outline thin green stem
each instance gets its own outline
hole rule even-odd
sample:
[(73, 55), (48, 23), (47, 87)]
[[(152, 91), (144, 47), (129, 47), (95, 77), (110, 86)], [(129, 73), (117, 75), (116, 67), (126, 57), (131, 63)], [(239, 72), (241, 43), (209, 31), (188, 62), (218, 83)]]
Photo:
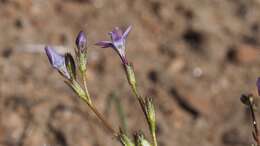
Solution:
[(97, 109), (91, 102), (91, 99), (87, 86), (87, 79), (86, 74), (82, 74), (82, 76), (85, 92), (87, 97), (90, 101), (90, 102), (84, 100), (85, 102), (95, 114), (100, 120), (106, 128), (107, 129), (114, 135), (112, 136), (118, 137), (118, 134), (112, 127), (105, 119), (102, 115)]
[(112, 127), (104, 118), (101, 114), (102, 113), (99, 113), (95, 106), (91, 105), (89, 105), (90, 109), (93, 111), (103, 124), (113, 135), (113, 136), (118, 137), (118, 134)]
[(87, 86), (87, 75), (86, 74), (82, 74), (82, 76), (84, 87), (87, 97), (91, 97), (90, 96)]
[(154, 146), (157, 146), (157, 141), (156, 134), (154, 133), (152, 134), (153, 142)]
[[(145, 105), (144, 100), (138, 93), (136, 85), (132, 85), (130, 84), (132, 91), (139, 102), (140, 105), (145, 116), (147, 122), (149, 126), (150, 127), (148, 119), (148, 116), (145, 109)], [(150, 133), (152, 137), (154, 146), (157, 146), (157, 142), (156, 133), (149, 128)]]
[(145, 118), (147, 118), (147, 114), (146, 113), (144, 104), (145, 104), (143, 99), (138, 93), (137, 89), (135, 85), (130, 85), (132, 90), (132, 91), (137, 99), (141, 107), (144, 114), (145, 114)]
[(90, 108), (98, 118), (99, 120), (100, 118), (100, 120), (106, 128), (107, 129), (114, 135), (112, 136), (118, 137), (118, 134), (117, 133), (112, 127), (105, 119), (102, 115), (97, 109), (94, 105), (85, 100), (83, 100)]
[(137, 99), (142, 99), (142, 98), (138, 93), (136, 85), (132, 85), (130, 84), (132, 91)]

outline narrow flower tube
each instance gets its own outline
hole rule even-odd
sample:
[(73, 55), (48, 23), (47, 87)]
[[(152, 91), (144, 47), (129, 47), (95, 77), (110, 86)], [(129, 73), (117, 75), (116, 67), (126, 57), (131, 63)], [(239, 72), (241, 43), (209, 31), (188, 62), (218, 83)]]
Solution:
[(52, 67), (57, 70), (58, 70), (61, 75), (68, 79), (70, 79), (71, 78), (69, 72), (67, 70), (65, 62), (65, 58), (64, 55), (62, 55), (58, 53), (52, 48), (48, 46), (46, 46), (45, 49), (46, 54)]

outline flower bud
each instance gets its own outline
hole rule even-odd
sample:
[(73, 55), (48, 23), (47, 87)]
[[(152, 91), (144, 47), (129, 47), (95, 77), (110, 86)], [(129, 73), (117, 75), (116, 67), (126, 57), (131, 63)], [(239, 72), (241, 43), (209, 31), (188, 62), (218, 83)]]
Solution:
[(250, 99), (252, 102), (252, 95), (248, 94), (242, 94), (240, 98), (241, 102), (244, 104), (248, 106), (251, 104)]
[(66, 68), (69, 74), (70, 74), (70, 78), (72, 79), (76, 79), (76, 68), (74, 60), (71, 54), (67, 53), (65, 55), (65, 60)]
[(76, 42), (75, 42), (78, 49), (79, 50), (77, 51), (82, 53), (86, 50), (87, 46), (87, 39), (86, 34), (82, 31), (81, 30), (78, 34), (77, 39), (76, 37)]
[(87, 54), (86, 50), (87, 46), (87, 39), (86, 34), (82, 31), (80, 31), (76, 39), (76, 43), (77, 49), (76, 48), (75, 52), (78, 62), (79, 70), (82, 75), (84, 75), (86, 72), (87, 58)]
[(148, 97), (146, 98), (145, 99), (145, 108), (146, 116), (149, 126), (150, 130), (153, 135), (155, 135), (156, 129), (156, 124), (155, 111), (154, 106), (152, 102), (152, 99)]
[(137, 132), (139, 133), (135, 134), (135, 138), (136, 146), (152, 146), (144, 137), (144, 136), (141, 132)]
[(52, 67), (57, 70), (58, 70), (61, 75), (68, 79), (70, 79), (71, 78), (69, 73), (66, 67), (65, 60), (65, 59), (64, 55), (62, 55), (58, 53), (52, 48), (48, 46), (46, 46), (45, 49), (46, 54)]
[(240, 98), (241, 102), (247, 106), (252, 107), (253, 110), (256, 110), (257, 108), (256, 102), (252, 94), (249, 94), (245, 95), (247, 94), (242, 94)]
[(134, 72), (132, 65), (124, 65), (127, 77), (128, 81), (128, 82), (132, 87), (136, 88), (136, 80)]
[(122, 132), (124, 131), (120, 130), (119, 137), (119, 139), (122, 145), (125, 146), (135, 146), (135, 145), (128, 136), (124, 133)]

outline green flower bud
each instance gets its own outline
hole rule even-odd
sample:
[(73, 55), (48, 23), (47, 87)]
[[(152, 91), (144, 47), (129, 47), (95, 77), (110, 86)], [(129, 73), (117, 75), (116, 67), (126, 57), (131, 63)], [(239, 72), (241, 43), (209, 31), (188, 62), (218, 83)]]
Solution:
[(120, 130), (119, 139), (122, 145), (123, 146), (135, 146), (135, 145), (129, 137), (125, 134), (124, 134), (122, 130)]
[(253, 96), (252, 94), (242, 94), (240, 98), (241, 102), (245, 105), (248, 106), (252, 106), (253, 110), (256, 110), (257, 107)]
[(141, 132), (137, 132), (139, 133), (135, 134), (135, 138), (136, 146), (152, 146), (144, 137), (144, 136)]
[(145, 99), (145, 107), (146, 117), (149, 125), (150, 131), (151, 131), (153, 135), (155, 135), (156, 129), (156, 124), (155, 111), (154, 106), (152, 100), (153, 99), (148, 97), (146, 98)]
[(135, 91), (136, 89), (136, 80), (134, 72), (132, 65), (124, 64), (126, 65), (124, 65), (127, 77), (128, 81), (128, 83), (132, 86), (130, 87), (134, 88)]
[(87, 38), (86, 34), (82, 31), (81, 30), (78, 34), (78, 35), (75, 42), (77, 47), (75, 50), (75, 52), (77, 59), (80, 73), (83, 75), (86, 73), (87, 57)]
[(71, 54), (67, 53), (65, 55), (65, 62), (66, 68), (70, 76), (70, 79), (76, 79), (76, 66), (73, 58)]

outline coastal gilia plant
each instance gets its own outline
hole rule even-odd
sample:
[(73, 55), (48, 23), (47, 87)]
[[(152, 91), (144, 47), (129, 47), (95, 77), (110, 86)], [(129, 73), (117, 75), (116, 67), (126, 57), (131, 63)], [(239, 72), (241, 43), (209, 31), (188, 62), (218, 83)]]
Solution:
[(45, 50), (47, 55), (50, 63), (52, 67), (58, 71), (64, 78), (67, 85), (77, 94), (79, 98), (83, 100), (92, 111), (100, 120), (105, 127), (111, 132), (111, 134), (119, 140), (123, 146), (157, 146), (156, 131), (156, 122), (154, 105), (150, 97), (144, 97), (139, 93), (137, 88), (137, 84), (134, 71), (133, 66), (128, 60), (126, 56), (126, 40), (128, 35), (131, 30), (131, 25), (124, 31), (117, 27), (115, 27), (109, 34), (112, 40), (108, 41), (100, 41), (95, 44), (103, 48), (110, 48), (114, 49), (121, 59), (122, 65), (126, 75), (128, 83), (134, 95), (138, 101), (146, 119), (152, 139), (152, 144), (147, 140), (141, 132), (134, 134), (134, 140), (125, 133), (125, 131), (121, 130), (121, 127), (119, 125), (119, 130), (115, 130), (103, 116), (98, 110), (93, 103), (92, 98), (88, 90), (87, 85), (87, 56), (88, 52), (87, 45), (87, 39), (86, 34), (82, 31), (80, 31), (75, 41), (76, 45), (75, 52), (75, 60), (70, 53), (60, 54), (50, 47), (46, 45)]

